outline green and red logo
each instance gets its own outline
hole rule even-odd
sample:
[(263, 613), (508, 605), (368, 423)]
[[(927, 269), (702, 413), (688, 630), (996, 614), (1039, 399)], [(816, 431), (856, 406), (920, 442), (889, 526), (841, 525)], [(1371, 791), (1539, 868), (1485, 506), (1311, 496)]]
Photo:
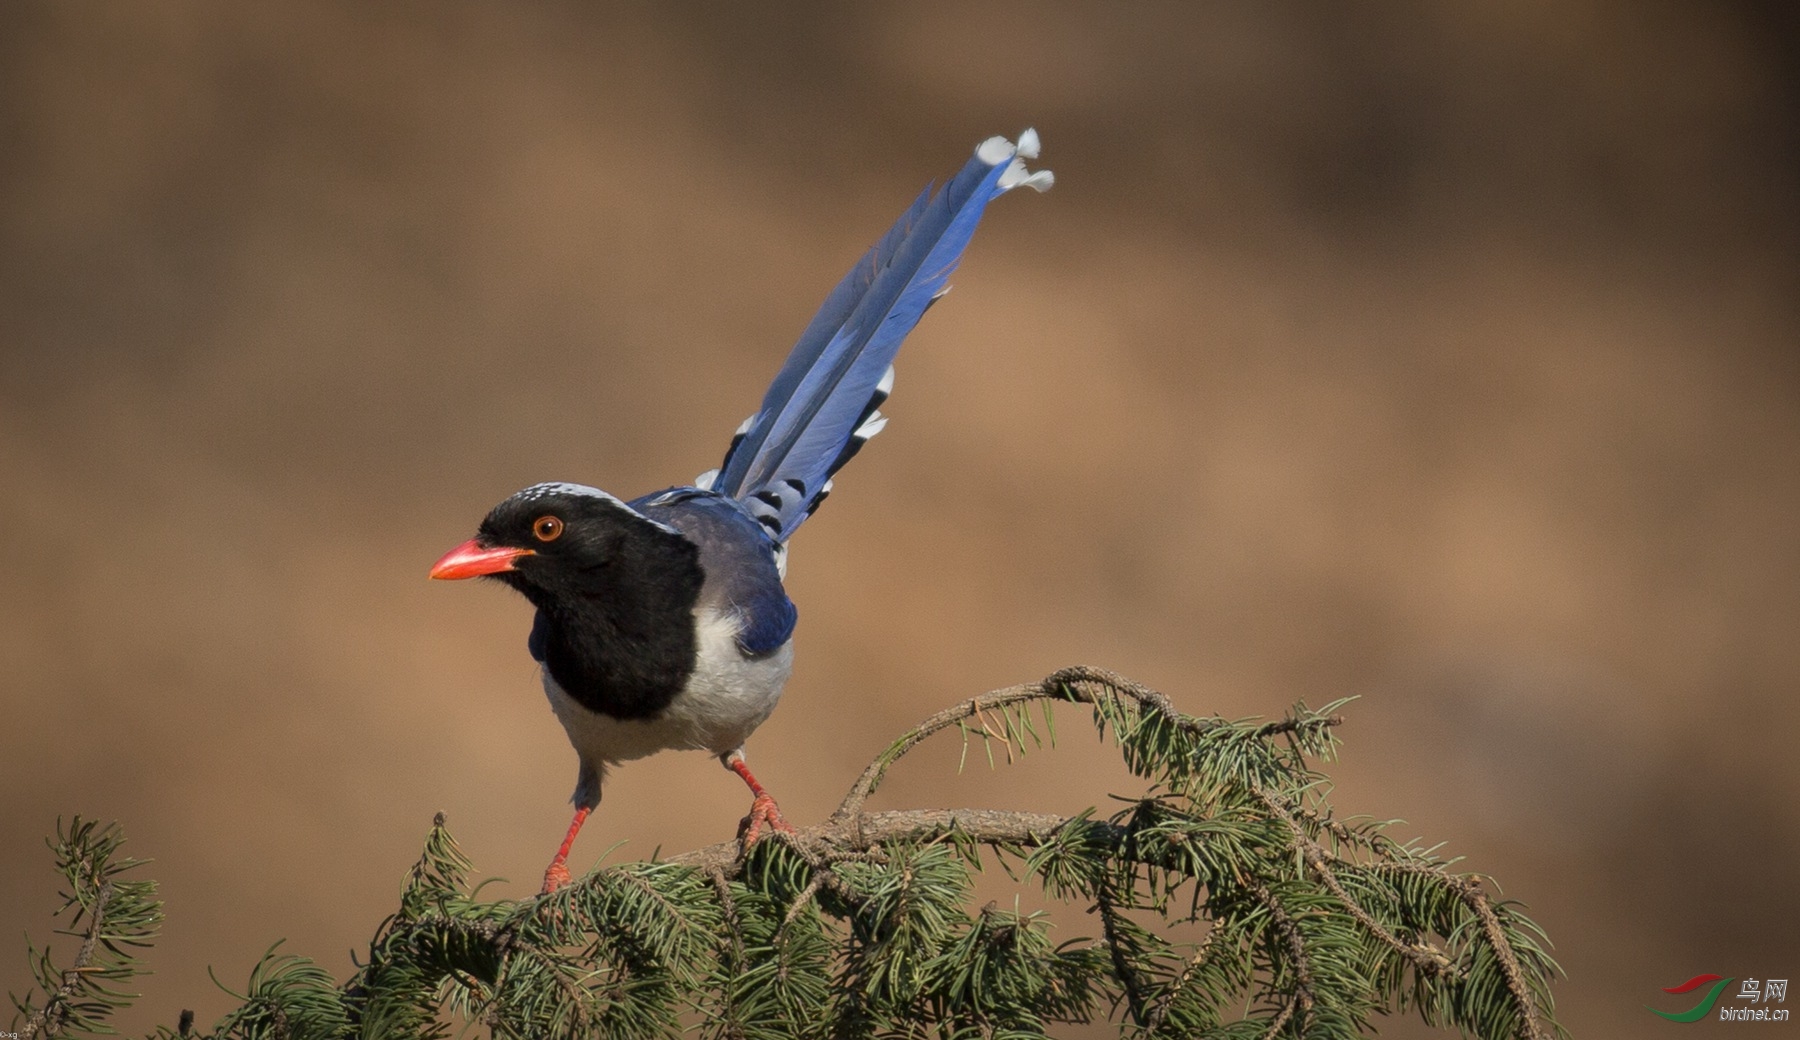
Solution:
[[(1692, 1023), (1712, 1015), (1717, 1006), (1717, 1020), (1724, 1022), (1787, 1022), (1791, 1020), (1790, 1008), (1768, 1006), (1786, 1003), (1789, 979), (1785, 978), (1726, 977), (1715, 974), (1701, 974), (1677, 986), (1664, 988), (1664, 992), (1671, 994), (1688, 994), (1705, 988), (1704, 994), (1693, 1007), (1681, 1012), (1666, 1012), (1646, 1005), (1646, 1010), (1673, 1022)], [(1733, 982), (1740, 982), (1739, 990), (1729, 998), (1734, 1002), (1720, 1006), (1721, 998)]]
[(1710, 990), (1689, 1010), (1677, 1013), (1665, 1012), (1646, 1005), (1646, 1009), (1670, 1021), (1686, 1023), (1694, 1022), (1709, 1015), (1723, 992), (1736, 977), (1725, 977), (1715, 974), (1700, 974), (1675, 987), (1665, 987), (1663, 992), (1671, 994), (1685, 994), (1711, 984)]

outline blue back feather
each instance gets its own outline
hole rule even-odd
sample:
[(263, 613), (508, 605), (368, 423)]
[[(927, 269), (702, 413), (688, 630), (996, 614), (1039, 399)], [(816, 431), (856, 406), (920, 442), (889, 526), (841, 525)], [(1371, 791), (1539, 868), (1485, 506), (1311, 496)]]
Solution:
[(698, 608), (734, 613), (740, 622), (737, 642), (744, 652), (753, 656), (775, 651), (791, 637), (797, 622), (797, 609), (785, 593), (777, 564), (774, 546), (767, 531), (739, 503), (715, 492), (692, 488), (673, 488), (631, 501), (628, 506), (648, 518), (674, 527), (697, 546), (706, 578)]

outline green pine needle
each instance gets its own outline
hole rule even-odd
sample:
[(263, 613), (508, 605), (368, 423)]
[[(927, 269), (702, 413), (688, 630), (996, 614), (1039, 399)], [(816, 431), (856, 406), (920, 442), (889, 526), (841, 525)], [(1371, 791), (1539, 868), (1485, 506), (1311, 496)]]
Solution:
[[(1561, 1038), (1549, 985), (1560, 972), (1543, 931), (1487, 877), (1458, 872), (1437, 846), (1387, 836), (1395, 821), (1335, 814), (1322, 764), (1336, 760), (1339, 700), (1316, 710), (1300, 704), (1276, 721), (1188, 717), (1159, 693), (1097, 669), (1071, 668), (1038, 682), (991, 692), (936, 714), (882, 751), (827, 821), (793, 835), (773, 834), (746, 851), (729, 842), (674, 858), (599, 867), (553, 895), (523, 900), (486, 899), (440, 815), (357, 969), (341, 983), (313, 961), (269, 948), (211, 1031), (159, 1028), (155, 1038), (440, 1038), (478, 1032), (499, 1038), (674, 1037), (691, 1030), (718, 1040), (863, 1037), (1043, 1038), (1069, 1023), (1110, 1020), (1128, 1037), (1341, 1037), (1370, 1034), (1382, 1015), (1401, 1013), (1487, 1040)], [(27, 945), (34, 988), (15, 1000), (14, 1032), (31, 1039), (105, 1033), (162, 922), (153, 882), (122, 877), (141, 863), (119, 855), (120, 831), (77, 818), (51, 842), (65, 884), (62, 933), (81, 943), (69, 965)], [(954, 727), (995, 765), (1056, 744), (1053, 702), (1080, 702), (1144, 788), (1108, 819), (1087, 810), (1065, 817), (986, 810), (863, 811), (863, 803), (897, 762), (929, 736)], [(1022, 891), (1035, 890), (1051, 911), (973, 905), (975, 874), (990, 855)]]

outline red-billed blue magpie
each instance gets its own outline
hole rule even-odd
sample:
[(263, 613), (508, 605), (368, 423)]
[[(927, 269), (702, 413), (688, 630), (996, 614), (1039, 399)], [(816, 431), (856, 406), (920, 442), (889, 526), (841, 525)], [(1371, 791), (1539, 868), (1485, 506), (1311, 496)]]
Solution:
[(693, 483), (627, 501), (583, 484), (543, 483), (523, 489), (492, 509), (473, 538), (445, 554), (429, 572), (434, 579), (493, 576), (522, 593), (537, 609), (527, 646), (541, 666), (543, 686), (579, 757), (574, 819), (543, 880), (546, 894), (569, 881), (566, 860), (577, 832), (599, 800), (606, 767), (666, 749), (708, 750), (743, 778), (755, 797), (742, 836), (752, 843), (763, 826), (791, 830), (743, 760), (744, 741), (772, 713), (791, 670), (797, 611), (783, 588), (787, 541), (832, 489), (831, 476), (886, 424), (878, 409), (893, 387), (893, 358), (904, 338), (942, 294), (989, 201), (1016, 186), (1047, 190), (1053, 174), (1024, 167), (1040, 151), (1037, 133), (1027, 129), (1015, 144), (999, 136), (983, 142), (963, 169), (934, 194), (930, 185), (833, 290), (797, 342), (757, 410), (738, 428), (721, 465)]

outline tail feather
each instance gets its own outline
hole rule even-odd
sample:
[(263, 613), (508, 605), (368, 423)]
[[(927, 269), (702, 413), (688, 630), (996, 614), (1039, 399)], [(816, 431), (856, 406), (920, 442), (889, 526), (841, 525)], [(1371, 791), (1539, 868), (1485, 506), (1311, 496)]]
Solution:
[(892, 389), (894, 353), (928, 308), (948, 290), (947, 280), (964, 252), (989, 201), (1016, 186), (1046, 190), (1053, 181), (1049, 171), (1027, 172), (1021, 159), (1038, 155), (1037, 134), (1027, 129), (1016, 144), (997, 137), (984, 141), (961, 171), (935, 195), (929, 185), (881, 239), (837, 285), (799, 339), (756, 412), (741, 426), (709, 486), (741, 501), (783, 542), (823, 500), (831, 476), (886, 424), (877, 409)]

